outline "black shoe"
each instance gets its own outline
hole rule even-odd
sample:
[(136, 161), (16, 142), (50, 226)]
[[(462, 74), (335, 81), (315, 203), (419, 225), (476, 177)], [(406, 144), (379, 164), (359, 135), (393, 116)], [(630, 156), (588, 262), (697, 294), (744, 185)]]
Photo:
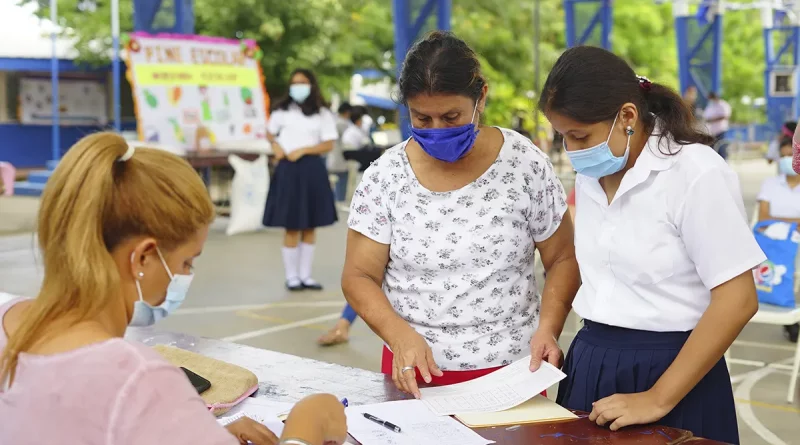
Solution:
[(788, 340), (794, 343), (798, 343), (798, 337), (800, 333), (800, 324), (796, 324), (784, 326), (784, 334)]
[(291, 282), (287, 281), (286, 283), (286, 287), (288, 291), (294, 292), (301, 291), (305, 289), (305, 287), (302, 282), (298, 281)]
[(320, 291), (323, 290), (323, 286), (315, 281), (314, 280), (310, 280), (306, 282), (302, 282), (302, 288), (306, 290)]

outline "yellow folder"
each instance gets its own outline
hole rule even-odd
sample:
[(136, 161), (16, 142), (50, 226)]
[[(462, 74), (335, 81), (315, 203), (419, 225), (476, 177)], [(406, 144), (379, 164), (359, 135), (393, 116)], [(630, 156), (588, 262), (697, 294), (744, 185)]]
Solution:
[(522, 404), (508, 410), (493, 412), (484, 412), (461, 414), (454, 416), (468, 427), (476, 428), (494, 426), (502, 426), (526, 424), (530, 423), (559, 421), (564, 420), (569, 420), (578, 418), (574, 413), (558, 405), (549, 399), (541, 395), (538, 395)]

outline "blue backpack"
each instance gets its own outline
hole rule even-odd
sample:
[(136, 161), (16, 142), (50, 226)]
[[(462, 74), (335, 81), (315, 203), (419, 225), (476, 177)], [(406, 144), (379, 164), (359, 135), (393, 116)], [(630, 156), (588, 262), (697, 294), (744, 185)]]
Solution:
[(795, 280), (795, 263), (798, 250), (798, 243), (794, 235), (798, 225), (794, 223), (790, 224), (790, 229), (786, 239), (775, 239), (767, 236), (761, 230), (778, 221), (760, 221), (755, 225), (753, 232), (756, 240), (768, 259), (754, 270), (755, 281), (759, 302), (776, 306), (794, 308), (795, 304), (794, 284)]

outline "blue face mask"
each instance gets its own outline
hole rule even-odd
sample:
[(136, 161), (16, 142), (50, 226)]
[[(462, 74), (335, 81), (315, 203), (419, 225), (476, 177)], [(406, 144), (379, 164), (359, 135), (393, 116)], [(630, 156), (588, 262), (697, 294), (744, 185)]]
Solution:
[(470, 123), (462, 126), (442, 128), (420, 129), (412, 126), (411, 131), (415, 140), (426, 153), (437, 160), (452, 163), (460, 159), (468, 153), (474, 145), (478, 133), (475, 129), (474, 120), (477, 108), (477, 101), (476, 103), (472, 118)]
[(128, 325), (134, 327), (143, 327), (152, 325), (176, 311), (185, 299), (194, 275), (173, 275), (162, 255), (157, 247), (157, 252), (164, 267), (171, 280), (167, 290), (166, 300), (160, 305), (155, 307), (144, 301), (142, 294), (141, 287), (138, 280), (135, 282), (139, 298), (134, 305), (133, 316)]
[(574, 169), (581, 174), (598, 179), (619, 172), (626, 164), (629, 156), (630, 140), (631, 133), (628, 133), (625, 154), (621, 157), (616, 157), (612, 152), (609, 145), (610, 138), (616, 123), (617, 117), (615, 117), (611, 130), (606, 141), (594, 147), (585, 149), (570, 151), (566, 152)]
[(792, 164), (793, 164), (793, 160), (792, 156), (785, 156), (780, 158), (778, 165), (780, 174), (788, 176), (795, 176), (799, 174), (794, 171)]
[(310, 96), (311, 90), (311, 85), (307, 84), (290, 84), (289, 96), (298, 103), (302, 103)]

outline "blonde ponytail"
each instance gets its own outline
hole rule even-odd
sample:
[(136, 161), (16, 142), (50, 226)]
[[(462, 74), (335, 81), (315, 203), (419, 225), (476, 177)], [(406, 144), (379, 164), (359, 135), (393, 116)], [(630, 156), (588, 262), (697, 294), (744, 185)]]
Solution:
[(113, 133), (98, 133), (84, 138), (68, 151), (47, 183), (42, 197), (38, 220), (38, 238), (44, 265), (44, 280), (39, 294), (26, 310), (22, 322), (11, 335), (0, 359), (0, 382), (13, 379), (20, 353), (27, 350), (43, 338), (43, 331), (58, 321), (72, 324), (94, 317), (119, 296), (120, 276), (111, 253), (119, 243), (132, 236), (152, 236), (168, 249), (183, 243), (214, 218), (214, 207), (199, 176), (185, 161), (176, 156), (160, 150), (140, 148), (126, 161), (119, 160), (129, 151), (127, 141)]

